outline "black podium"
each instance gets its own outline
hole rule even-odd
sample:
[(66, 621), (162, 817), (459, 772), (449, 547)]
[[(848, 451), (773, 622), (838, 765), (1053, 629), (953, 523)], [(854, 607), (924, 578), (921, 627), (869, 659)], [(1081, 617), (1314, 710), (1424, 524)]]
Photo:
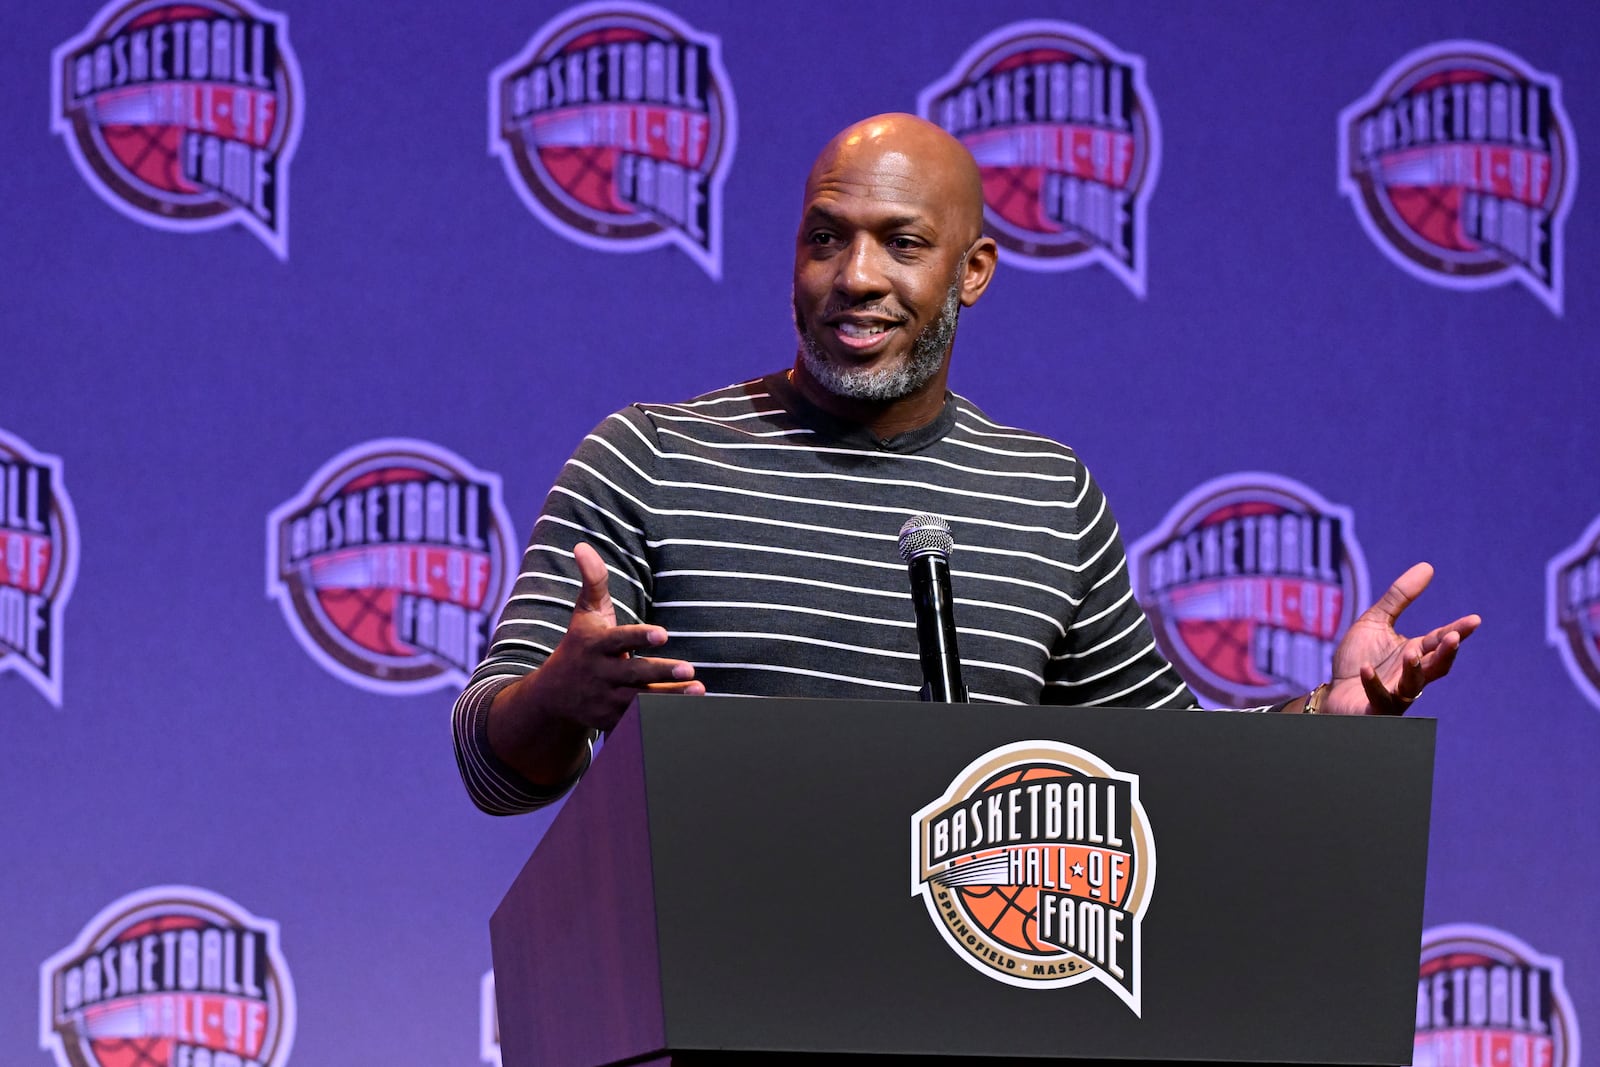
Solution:
[[(1434, 721), (850, 701), (645, 697), (624, 717), (490, 921), (505, 1067), (560, 1067), (626, 1063), (804, 1063), (1001, 1062), (1021, 1060), (1409, 1064), (1411, 1056), (1434, 747)], [(942, 797), (973, 761), (1026, 743), (1064, 742), (1138, 782), (1102, 792), (1102, 819), (1136, 789), (1147, 853), (1130, 860), (1146, 882), (1137, 939), (1138, 1010), (1105, 979), (1045, 988), (996, 979), (916, 895), (916, 816)], [(981, 799), (966, 826), (978, 835), (997, 826)], [(1022, 784), (1005, 793), (1011, 805), (1038, 796)], [(1126, 821), (1114, 839), (1133, 849)]]

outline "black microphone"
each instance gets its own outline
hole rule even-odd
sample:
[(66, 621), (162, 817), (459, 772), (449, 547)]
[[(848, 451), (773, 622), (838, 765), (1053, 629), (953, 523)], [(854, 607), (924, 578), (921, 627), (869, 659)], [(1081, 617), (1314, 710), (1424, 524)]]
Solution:
[(922, 669), (925, 684), (921, 691), (921, 700), (939, 702), (968, 702), (968, 693), (962, 682), (951, 591), (949, 558), (954, 545), (947, 520), (931, 514), (917, 514), (908, 519), (901, 528), (898, 541), (900, 557), (908, 564)]

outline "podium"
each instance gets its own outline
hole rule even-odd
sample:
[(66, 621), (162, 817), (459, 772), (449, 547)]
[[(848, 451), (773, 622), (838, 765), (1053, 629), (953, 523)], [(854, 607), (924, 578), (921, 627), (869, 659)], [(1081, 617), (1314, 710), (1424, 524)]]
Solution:
[[(621, 721), (490, 920), (505, 1067), (590, 1067), (601, 1064), (1020, 1063), (1028, 1060), (1371, 1064), (1411, 1062), (1435, 732), (1434, 721), (1139, 710), (644, 695)], [(916, 896), (918, 849), (939, 835), (948, 853), (961, 832), (1046, 833), (1024, 804), (1060, 790), (1023, 775), (989, 808), (982, 795), (960, 804), (969, 811), (921, 819), (975, 766), (1050, 744), (1085, 753), (1124, 778), (1099, 780), (1102, 811), (1065, 831), (1081, 840), (1114, 810), (1143, 820), (1139, 855), (1128, 824), (1102, 828), (1102, 842), (1043, 849), (1045, 857), (1093, 848), (1143, 882), (1142, 918), (1120, 930), (1122, 984), (1137, 964), (1136, 1002), (1106, 969), (1063, 986), (1004, 980), (996, 954), (962, 949), (961, 926)], [(1106, 853), (1105, 832), (1130, 855)]]

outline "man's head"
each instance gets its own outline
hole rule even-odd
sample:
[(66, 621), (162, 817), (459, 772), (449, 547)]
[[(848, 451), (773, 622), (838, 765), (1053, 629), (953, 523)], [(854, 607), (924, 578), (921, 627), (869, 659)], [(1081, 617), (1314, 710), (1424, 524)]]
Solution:
[(867, 119), (844, 130), (823, 149), (808, 177), (795, 254), (794, 305), (802, 371), (834, 397), (880, 406), (917, 398), (942, 401), (949, 353), (960, 307), (973, 305), (987, 286), (995, 267), (996, 243), (982, 235), (982, 185), (977, 165), (961, 144), (938, 127), (912, 115), (890, 114)]

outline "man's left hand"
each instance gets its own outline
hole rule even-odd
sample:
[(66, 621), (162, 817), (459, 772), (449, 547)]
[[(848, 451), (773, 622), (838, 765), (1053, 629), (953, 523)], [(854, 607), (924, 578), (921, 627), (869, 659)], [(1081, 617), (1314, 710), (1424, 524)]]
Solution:
[(1329, 714), (1403, 714), (1426, 686), (1449, 672), (1461, 643), (1482, 623), (1479, 615), (1468, 615), (1418, 637), (1408, 638), (1396, 632), (1395, 623), (1405, 609), (1423, 592), (1433, 577), (1433, 568), (1427, 563), (1416, 563), (1397, 579), (1382, 597), (1353, 623), (1334, 653), (1332, 685), (1320, 710)]

